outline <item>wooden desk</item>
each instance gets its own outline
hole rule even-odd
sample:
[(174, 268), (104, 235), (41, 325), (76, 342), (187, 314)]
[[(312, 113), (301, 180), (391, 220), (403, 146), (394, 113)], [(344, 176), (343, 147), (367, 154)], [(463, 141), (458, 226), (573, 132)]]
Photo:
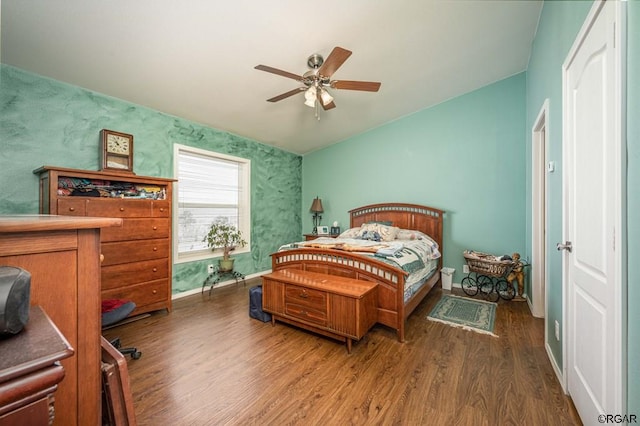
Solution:
[(65, 374), (64, 368), (57, 361), (73, 356), (74, 351), (61, 333), (40, 307), (31, 306), (28, 323), (20, 333), (0, 340), (0, 425), (48, 425), (54, 415), (53, 395)]
[(0, 265), (17, 266), (29, 271), (31, 275), (30, 304), (41, 306), (76, 351), (74, 355), (61, 361), (66, 376), (56, 391), (56, 419), (54, 424), (67, 426), (86, 425), (91, 426), (100, 424), (100, 383), (100, 338), (101, 334), (100, 321), (101, 314), (100, 297), (100, 228), (122, 224), (120, 219), (40, 215), (25, 215), (21, 216), (0, 216)]

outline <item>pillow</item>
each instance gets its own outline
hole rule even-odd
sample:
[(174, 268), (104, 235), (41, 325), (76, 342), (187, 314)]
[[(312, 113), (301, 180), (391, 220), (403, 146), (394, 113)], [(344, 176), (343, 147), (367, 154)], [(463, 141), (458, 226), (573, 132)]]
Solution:
[(418, 232), (413, 230), (411, 230), (401, 229), (398, 233), (397, 237), (395, 237), (399, 240), (414, 240), (418, 238)]
[(377, 223), (366, 223), (368, 224), (363, 224), (360, 228), (361, 231), (358, 238), (365, 239), (364, 236), (369, 237), (369, 233), (377, 233), (380, 237), (380, 241), (391, 241), (395, 240), (398, 233), (400, 229), (396, 227), (389, 226)]
[(429, 243), (430, 246), (435, 247), (439, 247), (436, 241), (427, 235), (420, 231), (414, 230), (409, 230), (401, 229), (398, 233), (396, 238), (399, 240), (424, 240)]
[(346, 230), (340, 234), (338, 238), (353, 238), (351, 239), (358, 238), (358, 237), (361, 231), (359, 226), (354, 228), (351, 228)]
[(391, 221), (370, 221), (366, 223), (368, 224), (372, 224), (370, 223), (376, 224), (380, 224), (388, 226), (392, 226), (393, 224), (393, 222)]

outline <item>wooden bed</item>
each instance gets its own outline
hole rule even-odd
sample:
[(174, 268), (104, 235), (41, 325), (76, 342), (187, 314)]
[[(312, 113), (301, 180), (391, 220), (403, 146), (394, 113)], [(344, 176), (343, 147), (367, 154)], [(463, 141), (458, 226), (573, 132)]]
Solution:
[[(378, 287), (377, 322), (396, 329), (399, 341), (404, 341), (406, 319), (413, 311), (440, 279), (439, 271), (442, 265), (442, 258), (438, 259), (438, 267), (424, 285), (408, 300), (404, 302), (404, 286), (406, 273), (400, 269), (373, 258), (335, 249), (301, 248), (279, 252), (272, 254), (272, 270), (297, 269), (376, 282)], [(350, 211), (350, 228), (357, 227), (372, 221), (390, 221), (392, 225), (403, 229), (418, 230), (428, 235), (438, 243), (442, 252), (443, 217), (444, 211), (426, 206), (400, 203), (366, 205)]]

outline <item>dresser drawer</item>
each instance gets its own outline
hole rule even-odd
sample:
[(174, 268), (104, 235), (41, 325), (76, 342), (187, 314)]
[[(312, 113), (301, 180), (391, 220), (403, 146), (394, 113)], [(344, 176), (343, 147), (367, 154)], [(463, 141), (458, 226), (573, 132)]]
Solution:
[(324, 311), (326, 312), (327, 296), (326, 292), (292, 285), (286, 285), (285, 292), (285, 302), (311, 307), (317, 310)]
[(150, 281), (167, 278), (169, 277), (169, 260), (166, 258), (153, 260), (121, 264), (101, 267), (101, 289), (107, 290), (142, 282)]
[(69, 197), (65, 198), (61, 198), (57, 200), (57, 215), (86, 216), (86, 199), (82, 198), (74, 197)]
[(101, 242), (121, 241), (147, 239), (160, 238), (165, 238), (170, 232), (171, 223), (169, 218), (156, 218), (152, 219), (140, 218), (124, 218), (122, 226), (118, 227), (103, 228), (101, 234)]
[(327, 314), (326, 309), (316, 309), (312, 307), (297, 304), (293, 303), (285, 303), (285, 314), (289, 316), (308, 321), (322, 326), (326, 326), (327, 322)]
[(171, 203), (168, 201), (152, 201), (152, 217), (171, 217)]
[(144, 240), (121, 242), (107, 242), (101, 244), (101, 250), (104, 257), (102, 267), (111, 265), (163, 258), (168, 258), (170, 249), (169, 244), (169, 238), (164, 239)]
[(102, 200), (101, 199), (87, 200), (87, 216), (108, 217), (151, 217), (152, 213), (152, 203), (150, 200), (136, 199), (129, 200), (123, 199), (115, 199), (111, 198)]
[(102, 291), (101, 296), (102, 300), (115, 299), (123, 299), (133, 301), (136, 305), (136, 310), (133, 314), (145, 311), (144, 307), (150, 305), (161, 303), (166, 305), (169, 297), (169, 283), (166, 278), (161, 280), (153, 281), (110, 290)]

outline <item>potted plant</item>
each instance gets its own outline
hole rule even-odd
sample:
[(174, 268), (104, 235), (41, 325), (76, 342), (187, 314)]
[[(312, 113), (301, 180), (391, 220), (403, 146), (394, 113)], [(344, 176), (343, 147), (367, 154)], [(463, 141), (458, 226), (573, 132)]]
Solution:
[(213, 251), (219, 248), (223, 248), (223, 258), (219, 260), (219, 271), (224, 272), (233, 270), (233, 261), (235, 260), (230, 258), (230, 252), (237, 246), (245, 246), (246, 242), (242, 237), (241, 233), (236, 227), (221, 219), (219, 219), (212, 223), (207, 234), (203, 239)]

